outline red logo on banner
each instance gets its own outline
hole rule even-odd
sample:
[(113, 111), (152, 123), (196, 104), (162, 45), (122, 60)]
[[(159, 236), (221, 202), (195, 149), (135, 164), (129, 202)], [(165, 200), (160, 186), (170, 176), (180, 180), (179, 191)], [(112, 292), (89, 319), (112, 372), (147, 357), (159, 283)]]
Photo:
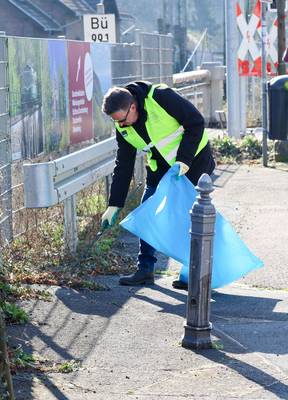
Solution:
[(87, 140), (92, 139), (92, 104), (93, 82), (93, 68), (90, 53), (90, 45), (87, 43), (68, 42), (68, 47), (69, 89), (69, 100), (70, 122), (70, 143), (75, 144)]

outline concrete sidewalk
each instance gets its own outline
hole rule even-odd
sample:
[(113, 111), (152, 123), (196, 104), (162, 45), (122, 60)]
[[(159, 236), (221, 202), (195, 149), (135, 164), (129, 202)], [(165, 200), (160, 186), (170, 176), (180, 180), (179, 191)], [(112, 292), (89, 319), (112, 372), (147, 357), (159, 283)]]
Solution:
[[(80, 370), (69, 374), (52, 373), (35, 375), (21, 374), (14, 377), (17, 399), (109, 400), (134, 399), (168, 400), (175, 399), (288, 399), (288, 268), (287, 234), (288, 208), (288, 187), (287, 172), (258, 166), (219, 167), (216, 172), (215, 191), (212, 196), (217, 209), (229, 219), (254, 253), (265, 261), (265, 267), (250, 274), (239, 282), (214, 292), (211, 314), (215, 344), (213, 349), (195, 352), (181, 347), (186, 305), (186, 291), (174, 291), (171, 284), (178, 266), (173, 261), (160, 257), (159, 268), (168, 265), (168, 274), (159, 276), (154, 286), (133, 288), (118, 286), (118, 277), (112, 276), (98, 278), (110, 287), (111, 291), (95, 292), (87, 290), (78, 291), (66, 288), (52, 287), (54, 302), (33, 301), (25, 302), (24, 306), (31, 316), (32, 322), (24, 327), (13, 327), (9, 329), (11, 335), (16, 336), (26, 349), (55, 362), (72, 359), (81, 360)], [(137, 253), (137, 240), (123, 233), (122, 242), (131, 254)]]

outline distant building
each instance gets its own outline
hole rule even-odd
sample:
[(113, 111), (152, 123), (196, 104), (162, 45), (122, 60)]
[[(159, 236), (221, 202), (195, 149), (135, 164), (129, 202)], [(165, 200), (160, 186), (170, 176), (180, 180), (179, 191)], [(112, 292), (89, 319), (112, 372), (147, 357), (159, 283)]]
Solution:
[[(85, 14), (96, 14), (96, 4), (101, 2), (96, 0), (4, 0), (0, 0), (0, 31), (4, 31), (7, 36), (36, 37), (41, 38), (56, 38), (60, 36), (64, 36), (68, 39), (79, 40), (83, 40), (83, 21), (82, 16)], [(116, 0), (103, 0), (105, 13), (114, 13), (116, 17), (116, 23), (120, 20)]]

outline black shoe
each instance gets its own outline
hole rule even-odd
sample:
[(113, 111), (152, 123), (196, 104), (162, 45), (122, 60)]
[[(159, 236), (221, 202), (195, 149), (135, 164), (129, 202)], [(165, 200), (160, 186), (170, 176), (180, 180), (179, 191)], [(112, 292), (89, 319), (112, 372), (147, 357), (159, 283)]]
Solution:
[(153, 285), (154, 283), (154, 273), (141, 270), (137, 270), (134, 274), (126, 276), (124, 276), (119, 279), (119, 284), (121, 285), (130, 286), (145, 285), (143, 284), (149, 285)]
[(172, 282), (172, 286), (176, 289), (184, 290), (188, 290), (188, 284), (180, 280), (175, 280)]

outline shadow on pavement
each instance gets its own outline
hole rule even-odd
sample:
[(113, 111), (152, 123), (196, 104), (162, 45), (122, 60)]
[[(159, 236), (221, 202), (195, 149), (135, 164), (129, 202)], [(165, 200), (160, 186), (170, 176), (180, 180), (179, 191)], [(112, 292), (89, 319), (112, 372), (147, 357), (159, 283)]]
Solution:
[[(124, 313), (127, 302), (132, 298), (137, 299), (141, 309), (141, 301), (158, 307), (158, 313), (172, 314), (183, 317), (183, 322), (186, 314), (186, 292), (173, 290), (160, 279), (146, 294), (142, 287), (122, 287), (118, 285), (118, 277), (109, 277), (110, 291), (95, 292), (87, 290), (75, 290), (63, 287), (55, 289), (56, 300), (52, 303), (48, 303), (38, 301), (31, 305), (30, 313), (33, 313), (33, 320), (38, 322), (28, 324), (24, 327), (18, 326), (10, 327), (10, 332), (22, 344), (24, 349), (30, 353), (35, 352), (48, 359), (56, 362), (74, 359), (82, 361), (87, 357), (102, 339), (110, 324), (112, 317), (120, 311)], [(214, 349), (198, 352), (204, 357), (210, 360), (224, 365), (275, 394), (288, 392), (288, 386), (279, 382), (275, 385), (275, 378), (262, 370), (242, 360), (237, 359), (237, 355), (255, 353), (284, 354), (288, 352), (286, 341), (288, 333), (288, 313), (274, 311), (281, 299), (226, 294), (214, 291), (212, 297), (216, 302), (211, 304), (211, 318), (214, 328), (212, 334), (220, 339), (224, 343), (225, 351), (219, 351)], [(66, 400), (65, 394), (50, 381), (46, 374), (37, 374), (38, 379), (44, 384), (57, 399)], [(31, 383), (23, 378), (21, 374), (13, 379), (24, 395), (18, 395), (19, 400), (27, 399), (27, 393), (32, 393)], [(272, 339), (277, 331), (277, 341)], [(235, 354), (235, 359), (231, 354)]]
[(233, 176), (237, 171), (240, 167), (240, 164), (230, 164), (224, 165), (218, 165), (213, 172), (211, 177), (213, 182), (213, 186), (219, 188), (223, 188)]
[(228, 355), (224, 351), (212, 350), (205, 350), (201, 351), (195, 351), (195, 353), (200, 355), (216, 363), (221, 364), (236, 372), (240, 375), (253, 382), (257, 384), (264, 389), (274, 394), (280, 399), (288, 399), (288, 386), (280, 381), (276, 378), (251, 364), (247, 363), (242, 360), (236, 359)]
[[(219, 363), (235, 371), (244, 377), (256, 383), (266, 390), (278, 396), (279, 398), (288, 399), (288, 386), (283, 383), (268, 373), (257, 367), (237, 358), (227, 354), (228, 353), (238, 355), (245, 354), (262, 353), (279, 355), (288, 354), (288, 347), (286, 343), (286, 339), (288, 334), (288, 324), (284, 323), (288, 320), (288, 313), (274, 311), (281, 299), (277, 298), (254, 297), (250, 296), (225, 294), (217, 292), (213, 292), (212, 297), (215, 302), (211, 306), (211, 321), (213, 325), (212, 335), (217, 337), (224, 345), (225, 351), (212, 349), (199, 351), (194, 352), (214, 362)], [(165, 302), (152, 300), (146, 296), (135, 293), (135, 296), (143, 301), (147, 301), (160, 308), (159, 312), (175, 314), (185, 317), (186, 313), (186, 292), (176, 292), (172, 290), (158, 286), (154, 286), (155, 290), (159, 290), (167, 295), (184, 302), (175, 306)]]

